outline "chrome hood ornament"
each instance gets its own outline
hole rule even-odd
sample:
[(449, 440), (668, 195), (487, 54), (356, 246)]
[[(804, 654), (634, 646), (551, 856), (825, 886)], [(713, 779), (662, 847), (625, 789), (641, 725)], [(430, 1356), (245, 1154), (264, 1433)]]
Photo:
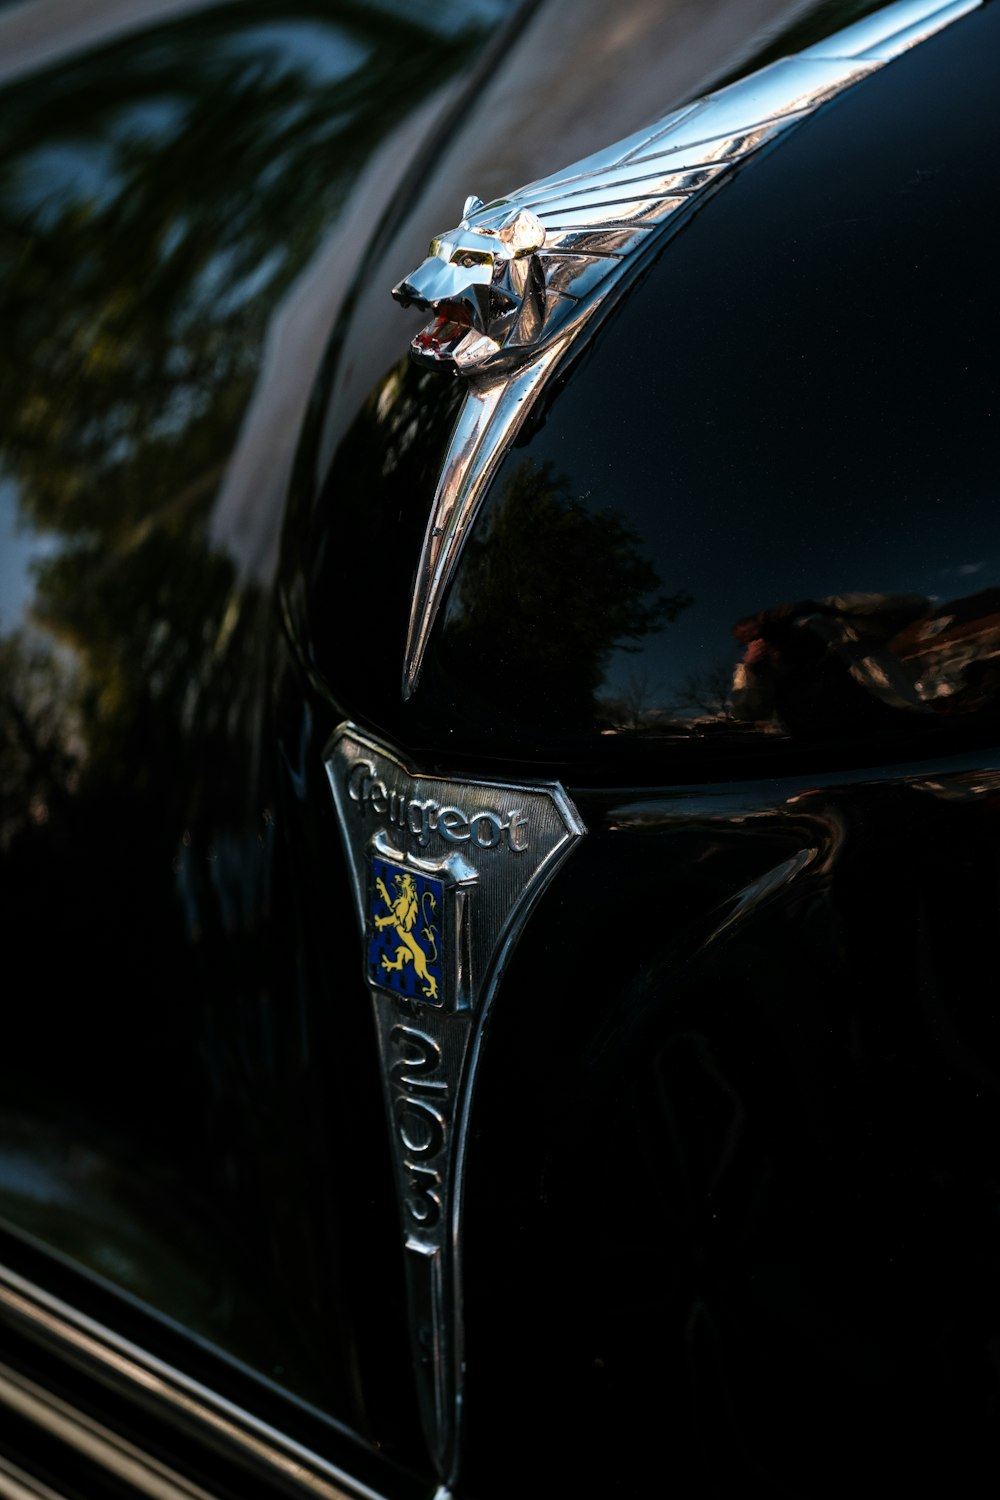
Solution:
[(460, 1215), (466, 1130), (483, 1027), (507, 957), (537, 899), (585, 829), (563, 788), (554, 783), (514, 784), (415, 774), (389, 748), (346, 722), (334, 733), (324, 757), (350, 868), (363, 950), (363, 973), (374, 1011), (400, 1214), (417, 1385), (425, 1434), (444, 1486), (455, 1482), (463, 1373), (460, 1267)]
[(542, 247), (547, 231), (532, 211), (503, 200), (486, 205), (476, 197), (467, 198), (459, 227), (434, 239), (423, 264), (395, 287), (392, 294), (403, 306), (414, 304), (435, 314), (432, 320), (412, 341), (411, 352), (418, 363), (469, 372), (510, 344), (519, 349), (539, 333), (544, 313), (544, 283), (536, 251)]
[(981, 4), (983, 0), (898, 0), (820, 43), (690, 104), (606, 149), (489, 204), (467, 198), (460, 225), (433, 240), (427, 260), (392, 290), (397, 301), (430, 310), (432, 319), (411, 342), (411, 354), (419, 363), (459, 374), (467, 385), (428, 521), (411, 608), (402, 686), (404, 699), (417, 687), (431, 628), (486, 486), (543, 387), (563, 360), (572, 356), (583, 330), (605, 315), (640, 270), (709, 194), (722, 188), (752, 155), (826, 102)]

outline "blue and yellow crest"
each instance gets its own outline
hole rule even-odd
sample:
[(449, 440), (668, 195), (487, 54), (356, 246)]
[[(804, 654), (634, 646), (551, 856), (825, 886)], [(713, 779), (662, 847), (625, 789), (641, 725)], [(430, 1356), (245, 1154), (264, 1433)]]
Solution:
[(440, 1006), (443, 1002), (444, 974), (442, 927), (444, 891), (442, 882), (419, 871), (408, 869), (375, 855), (372, 859), (367, 928), (367, 976), (369, 981), (404, 998)]

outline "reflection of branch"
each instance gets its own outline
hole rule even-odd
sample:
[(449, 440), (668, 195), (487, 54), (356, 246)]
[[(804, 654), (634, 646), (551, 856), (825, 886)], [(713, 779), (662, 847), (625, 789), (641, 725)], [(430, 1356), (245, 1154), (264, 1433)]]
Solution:
[(31, 804), (37, 799), (45, 804), (57, 806), (65, 802), (78, 758), (70, 747), (73, 713), (68, 685), (52, 659), (27, 649), (19, 632), (0, 639), (0, 667), (4, 680), (0, 696), (0, 803), (6, 803), (13, 815), (3, 821), (0, 836), (5, 844), (30, 815)]
[[(540, 712), (560, 727), (591, 723), (596, 698), (613, 652), (633, 652), (694, 602), (688, 593), (661, 594), (661, 581), (625, 515), (609, 510), (594, 511), (574, 496), (569, 478), (549, 460), (536, 464), (528, 457), (512, 468), (466, 545), (458, 580), (446, 613), (447, 649), (452, 653), (450, 667), (467, 681), (495, 681), (498, 660), (503, 664), (505, 700), (511, 713), (536, 719)], [(640, 694), (647, 695), (652, 684), (643, 681)]]
[(652, 720), (662, 715), (664, 705), (656, 703), (661, 687), (646, 670), (639, 668), (629, 673), (619, 694), (600, 699), (602, 709), (614, 723), (616, 729), (636, 733), (649, 726)]
[(5, 692), (2, 697), (3, 710), (12, 722), (18, 742), (35, 774), (47, 785), (54, 786), (56, 780), (52, 765), (52, 756), (43, 749), (31, 723), (17, 698), (11, 693)]
[[(182, 487), (177, 494), (160, 505), (127, 532), (117, 548), (119, 556), (141, 546), (145, 542), (152, 531), (162, 525), (167, 518), (177, 515), (215, 489), (225, 472), (226, 463), (219, 463), (212, 466)], [(114, 562), (110, 555), (106, 562)]]
[(689, 713), (693, 711), (706, 717), (718, 719), (730, 719), (732, 715), (732, 701), (733, 667), (727, 663), (719, 662), (702, 672), (691, 672), (676, 691), (674, 706), (677, 711)]

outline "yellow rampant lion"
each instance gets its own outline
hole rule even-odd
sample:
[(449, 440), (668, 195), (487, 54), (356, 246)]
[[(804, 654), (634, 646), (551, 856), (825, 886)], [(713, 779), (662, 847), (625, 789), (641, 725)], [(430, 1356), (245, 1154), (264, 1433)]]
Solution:
[[(437, 980), (428, 970), (428, 962), (436, 964), (438, 955), (433, 922), (424, 910), (425, 925), (420, 932), (432, 951), (426, 953), (414, 935), (413, 930), (420, 914), (414, 878), (411, 874), (405, 872), (395, 875), (393, 882), (397, 894), (393, 899), (380, 876), (376, 881), (376, 888), (388, 910), (388, 915), (374, 917), (374, 925), (378, 932), (388, 927), (394, 928), (399, 938), (394, 959), (382, 954), (381, 966), (384, 971), (402, 971), (405, 965), (411, 961), (422, 985), (424, 997), (431, 1000), (438, 998)], [(437, 904), (431, 891), (424, 891), (424, 905), (428, 903), (433, 917)]]

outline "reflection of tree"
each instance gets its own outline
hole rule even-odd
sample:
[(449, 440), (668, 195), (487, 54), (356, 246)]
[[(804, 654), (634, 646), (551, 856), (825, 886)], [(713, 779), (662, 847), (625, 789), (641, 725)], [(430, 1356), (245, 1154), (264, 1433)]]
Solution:
[[(203, 16), (139, 37), (7, 92), (8, 130), (0, 204), (0, 275), (7, 303), (0, 366), (8, 457), (33, 521), (74, 534), (122, 530), (195, 488), (206, 503), (219, 476), (215, 466), (240, 422), (256, 373), (267, 317), (338, 211), (358, 170), (391, 122), (439, 83), (468, 44), (344, 0), (336, 6), (304, 0), (292, 7), (261, 3)], [(331, 81), (287, 62), (264, 27), (304, 21), (325, 25), (331, 53), (348, 48), (355, 65)]]
[(724, 662), (719, 662), (706, 670), (689, 673), (675, 692), (674, 703), (677, 712), (686, 715), (693, 713), (714, 719), (728, 719), (732, 717), (733, 666)]
[[(480, 35), (447, 30), (430, 4), (411, 19), (356, 0), (247, 0), (200, 11), (40, 72), (5, 93), (4, 159), (0, 165), (0, 400), (4, 476), (18, 491), (22, 522), (49, 537), (34, 567), (33, 632), (0, 640), (0, 832), (10, 967), (26, 972), (33, 1004), (17, 1005), (5, 1038), (3, 1089), (7, 1105), (71, 1128), (75, 1147), (93, 1131), (168, 1185), (172, 1214), (205, 1224), (204, 1302), (213, 1276), (228, 1287), (230, 1258), (210, 1204), (244, 1242), (300, 1268), (300, 1244), (280, 1221), (296, 1170), (287, 1133), (301, 1103), (295, 1055), (272, 1005), (278, 986), (267, 920), (271, 788), (260, 779), (269, 603), (257, 589), (239, 586), (232, 558), (211, 544), (210, 512), (256, 381), (270, 316), (334, 222), (357, 174), (386, 132), (441, 84)], [(275, 1273), (273, 1285), (292, 1289), (263, 1369), (294, 1356), (296, 1319), (309, 1360), (323, 1286)], [(204, 1327), (240, 1351), (241, 1319), (210, 1306)], [(313, 57), (283, 46), (289, 29), (304, 21), (319, 40)], [(177, 1316), (176, 1289), (151, 1281), (142, 1293)], [(101, 1222), (109, 1259), (125, 1228), (111, 1216)], [(283, 1112), (275, 1098), (285, 1081), (294, 1099)]]
[[(479, 37), (448, 14), (392, 14), (355, 0), (246, 1), (191, 15), (37, 74), (5, 92), (5, 138), (0, 187), (0, 268), (4, 332), (0, 355), (5, 471), (17, 485), (22, 519), (64, 541), (37, 564), (32, 620), (75, 657), (74, 731), (87, 747), (81, 791), (99, 779), (119, 797), (184, 786), (187, 771), (200, 783), (226, 761), (227, 741), (251, 706), (260, 601), (238, 592), (232, 563), (208, 545), (210, 511), (255, 383), (270, 315), (333, 222), (370, 151), (397, 119), (440, 83)], [(49, 712), (66, 699), (52, 691)]]
[(624, 682), (618, 692), (602, 695), (599, 700), (601, 714), (611, 728), (621, 733), (638, 733), (655, 728), (663, 728), (664, 712), (661, 701), (661, 689), (650, 673), (641, 667), (626, 674)]
[(594, 512), (571, 496), (567, 479), (554, 473), (550, 461), (537, 467), (527, 458), (514, 470), (466, 546), (455, 591), (445, 619), (448, 654), (470, 685), (478, 681), (487, 692), (502, 673), (506, 709), (515, 716), (527, 709), (535, 721), (540, 714), (567, 728), (593, 721), (595, 695), (604, 680), (612, 650), (638, 650), (636, 643), (674, 619), (692, 600), (687, 594), (658, 594), (660, 580), (650, 561), (640, 554), (640, 540), (619, 514)]
[(8, 852), (17, 836), (30, 828), (44, 826), (54, 814), (58, 815), (78, 782), (79, 749), (75, 733), (75, 694), (71, 672), (50, 652), (16, 633), (0, 638), (0, 853)]

